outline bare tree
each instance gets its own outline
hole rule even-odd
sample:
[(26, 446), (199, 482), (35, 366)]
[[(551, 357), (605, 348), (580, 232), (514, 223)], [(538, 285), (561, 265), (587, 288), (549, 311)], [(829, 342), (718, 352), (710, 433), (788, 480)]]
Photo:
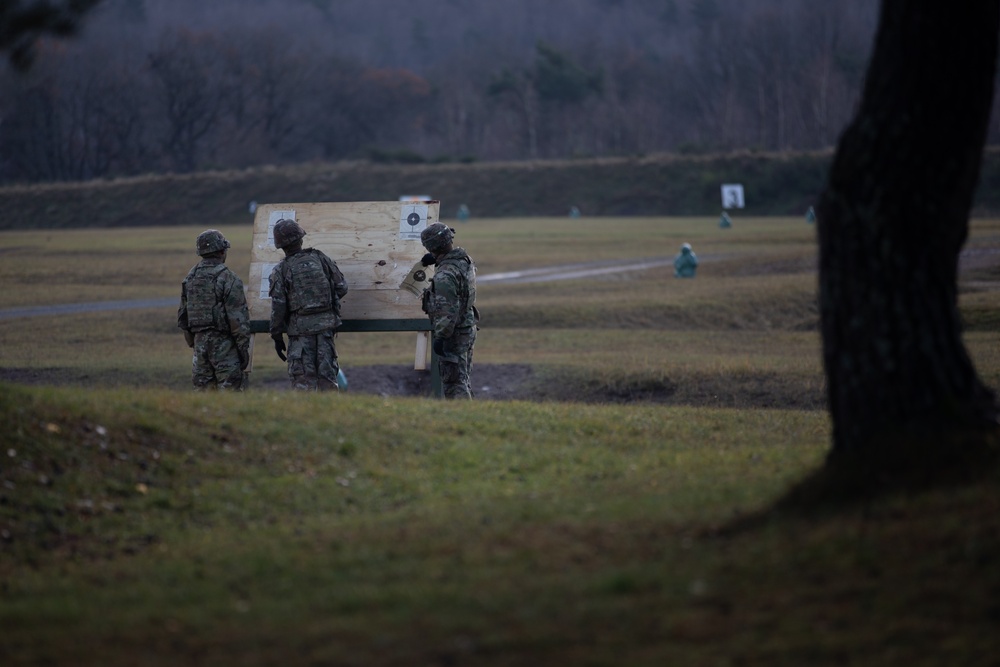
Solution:
[(539, 130), (540, 102), (529, 71), (525, 69), (516, 70), (504, 68), (493, 77), (486, 92), (492, 98), (503, 101), (508, 107), (517, 113), (521, 121), (524, 134), (524, 143), (529, 158), (536, 159), (539, 155)]
[(3, 122), (0, 126), (0, 155), (4, 156), (5, 170), (15, 178), (34, 181), (67, 179), (71, 176), (61, 170), (64, 133), (55, 93), (49, 81), (42, 80), (19, 80), (8, 89), (16, 93), (16, 103), (4, 112)]
[(216, 70), (220, 61), (214, 41), (208, 35), (186, 32), (168, 36), (156, 51), (150, 53), (148, 60), (149, 67), (159, 87), (166, 124), (163, 139), (163, 150), (174, 168), (182, 172), (188, 172), (197, 168), (199, 154), (204, 148), (203, 141), (210, 131), (216, 128), (225, 96), (221, 85), (222, 77)]
[(314, 99), (321, 91), (315, 73), (319, 63), (307, 56), (310, 45), (272, 37), (269, 31), (257, 29), (247, 34), (219, 36), (219, 49), (222, 64), (219, 91), (222, 95), (222, 103), (217, 153), (214, 157), (243, 167), (261, 161), (269, 162), (295, 158), (305, 142), (310, 140), (310, 129), (317, 121)]
[[(405, 12), (391, 11), (397, 0), (170, 0), (102, 0), (73, 40), (53, 40), (50, 32), (21, 32), (35, 39), (36, 67), (59, 71), (98, 60), (111, 48), (121, 60), (109, 70), (79, 68), (82, 77), (60, 76), (42, 96), (19, 97), (11, 76), (0, 81), (0, 145), (20, 145), (14, 126), (33, 132), (24, 139), (37, 157), (56, 135), (87, 120), (86, 140), (72, 146), (88, 152), (82, 174), (178, 170), (364, 156), (369, 146), (382, 155), (462, 156), (485, 160), (642, 153), (704, 148), (783, 147), (793, 150), (827, 145), (848, 120), (857, 98), (874, 22), (871, 0), (844, 0), (823, 4), (776, 0), (634, 0), (613, 3), (606, 0), (411, 0)], [(23, 154), (2, 154), (3, 179), (49, 179), (52, 170), (20, 171)], [(836, 40), (818, 39), (807, 21), (817, 16), (836, 28)], [(57, 0), (9, 1), (0, 6), (9, 18), (12, 7), (71, 5)], [(751, 28), (769, 13), (779, 19), (758, 36)]]
[(818, 205), (820, 256), (820, 300), (823, 353), (833, 427), (833, 443), (829, 461), (833, 469), (844, 469), (854, 481), (864, 474), (922, 470), (936, 476), (943, 469), (989, 450), (988, 443), (997, 436), (997, 407), (992, 392), (980, 381), (962, 341), (957, 298), (958, 255), (968, 233), (968, 216), (979, 173), (993, 93), (1000, 22), (1000, 0), (957, 3), (946, 0), (883, 0), (879, 27), (860, 109), (840, 140), (828, 183)]

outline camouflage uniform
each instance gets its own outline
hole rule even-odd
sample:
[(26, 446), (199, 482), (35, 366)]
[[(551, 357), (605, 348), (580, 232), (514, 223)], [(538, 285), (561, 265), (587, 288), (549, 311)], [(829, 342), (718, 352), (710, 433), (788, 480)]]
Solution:
[(439, 341), (441, 352), (438, 356), (438, 365), (445, 398), (472, 398), (470, 378), (477, 327), (478, 313), (475, 307), (476, 293), (476, 271), (474, 262), (463, 248), (455, 248), (436, 261), (437, 268), (430, 286), (424, 293), (423, 308), (430, 318), (435, 341)]
[(340, 316), (340, 301), (348, 291), (346, 279), (333, 260), (318, 249), (309, 248), (287, 256), (270, 272), (271, 317), (269, 331), (272, 337), (287, 334), (289, 339), (287, 357), (288, 373), (294, 390), (338, 390), (337, 378), (340, 370), (334, 341), (335, 330), (342, 322)]
[(249, 358), (250, 320), (243, 283), (237, 275), (225, 266), (223, 258), (204, 257), (189, 273), (183, 282), (177, 321), (188, 343), (194, 350), (192, 361), (192, 383), (199, 390), (223, 388), (237, 390), (244, 390), (246, 378), (244, 371)]

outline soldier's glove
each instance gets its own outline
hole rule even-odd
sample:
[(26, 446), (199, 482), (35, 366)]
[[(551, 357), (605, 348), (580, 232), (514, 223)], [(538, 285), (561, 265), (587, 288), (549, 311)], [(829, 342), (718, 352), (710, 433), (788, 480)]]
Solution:
[(250, 359), (249, 354), (249, 347), (241, 347), (237, 349), (240, 361), (241, 370), (246, 370), (249, 364)]
[(428, 253), (423, 256), (421, 260), (421, 264), (425, 267), (436, 264), (435, 256), (431, 253)]
[(285, 354), (286, 346), (283, 337), (279, 334), (277, 334), (272, 336), (274, 343), (275, 350), (278, 357), (283, 361), (288, 360)]
[(434, 338), (432, 342), (432, 349), (435, 354), (439, 356), (445, 356), (444, 345), (444, 340), (440, 338)]
[(190, 331), (184, 330), (183, 333), (186, 342), (190, 349), (194, 347), (195, 339), (194, 335)]

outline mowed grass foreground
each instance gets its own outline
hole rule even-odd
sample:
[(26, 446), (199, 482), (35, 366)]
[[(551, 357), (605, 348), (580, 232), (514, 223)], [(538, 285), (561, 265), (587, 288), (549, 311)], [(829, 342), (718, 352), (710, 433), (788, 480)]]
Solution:
[[(484, 274), (554, 264), (673, 254), (687, 240), (704, 260), (696, 281), (676, 281), (667, 268), (550, 284), (480, 287), (485, 322), (476, 352), (477, 364), (527, 363), (538, 370), (538, 398), (623, 396), (629, 406), (561, 400), (445, 403), (426, 398), (301, 395), (257, 388), (243, 395), (194, 394), (186, 389), (189, 356), (168, 308), (0, 321), (0, 366), (59, 386), (0, 386), (0, 664), (163, 665), (803, 665), (993, 665), (1000, 652), (1000, 480), (809, 515), (768, 513), (766, 508), (822, 461), (830, 437), (827, 416), (814, 400), (790, 401), (797, 394), (821, 395), (813, 230), (800, 219), (741, 220), (724, 232), (711, 220), (478, 220), (457, 229)], [(200, 228), (0, 234), (0, 307), (175, 296)], [(997, 386), (995, 266), (973, 262), (963, 271), (961, 304), (977, 369)], [(337, 343), (346, 364), (412, 363), (412, 334), (342, 336)], [(229, 262), (243, 277), (249, 261), (249, 226), (223, 229), (235, 245)], [(996, 222), (978, 221), (967, 248), (987, 256), (999, 245)], [(257, 353), (254, 374), (281, 376), (276, 358)], [(686, 394), (692, 406), (635, 401), (671, 392)]]
[(729, 528), (740, 514), (761, 508), (821, 461), (827, 438), (826, 418), (818, 412), (479, 402), (471, 406), (420, 399), (272, 394), (202, 396), (162, 390), (89, 392), (4, 386), (0, 403), (4, 447), (0, 608), (2, 664), (151, 665), (361, 665), (386, 664), (567, 665), (750, 664), (987, 665), (995, 662), (1000, 518), (996, 478), (979, 486), (895, 499), (827, 515), (773, 517), (751, 528)]

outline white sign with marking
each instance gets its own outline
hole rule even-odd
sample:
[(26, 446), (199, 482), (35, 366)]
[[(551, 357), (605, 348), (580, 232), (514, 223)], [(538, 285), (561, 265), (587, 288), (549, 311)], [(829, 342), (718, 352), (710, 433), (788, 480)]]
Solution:
[(419, 240), (421, 231), (427, 227), (428, 206), (419, 204), (405, 204), (401, 206), (399, 235), (401, 239)]
[(271, 271), (279, 264), (277, 263), (266, 262), (262, 264), (261, 272), (262, 271), (260, 284), (259, 297), (260, 300), (269, 300), (269, 278)]
[(721, 186), (722, 198), (722, 206), (727, 209), (736, 208), (743, 209), (745, 204), (744, 197), (744, 190), (742, 184), (724, 184)]
[(274, 228), (277, 222), (283, 219), (295, 220), (295, 210), (274, 210), (269, 213), (268, 232), (267, 238), (268, 244), (272, 247), (274, 247)]

